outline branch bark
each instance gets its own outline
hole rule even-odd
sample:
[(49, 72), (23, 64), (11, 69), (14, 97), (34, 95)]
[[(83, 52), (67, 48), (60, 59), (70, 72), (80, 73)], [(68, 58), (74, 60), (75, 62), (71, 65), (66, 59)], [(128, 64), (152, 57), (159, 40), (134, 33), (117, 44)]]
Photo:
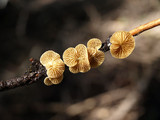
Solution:
[(20, 77), (14, 78), (9, 80), (1, 81), (0, 82), (0, 91), (8, 90), (11, 89), (22, 86), (27, 85), (29, 85), (36, 82), (41, 79), (45, 77), (46, 75), (46, 70), (38, 60), (34, 59), (31, 58), (30, 60), (31, 64), (29, 68), (25, 73), (25, 74)]

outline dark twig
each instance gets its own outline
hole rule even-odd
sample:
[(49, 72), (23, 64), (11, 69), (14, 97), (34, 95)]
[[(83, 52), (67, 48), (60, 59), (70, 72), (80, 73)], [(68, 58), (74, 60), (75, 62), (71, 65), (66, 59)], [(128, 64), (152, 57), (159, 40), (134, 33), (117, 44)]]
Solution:
[(26, 85), (29, 85), (35, 82), (36, 82), (41, 79), (45, 77), (46, 75), (46, 70), (38, 60), (34, 59), (30, 59), (31, 65), (30, 67), (23, 76), (19, 77), (4, 81), (0, 81), (0, 91), (8, 90), (14, 88)]
[(110, 35), (102, 44), (101, 48), (98, 50), (104, 51), (102, 52), (106, 52), (110, 50), (110, 48), (109, 48), (111, 44), (110, 41), (110, 37), (113, 35)]

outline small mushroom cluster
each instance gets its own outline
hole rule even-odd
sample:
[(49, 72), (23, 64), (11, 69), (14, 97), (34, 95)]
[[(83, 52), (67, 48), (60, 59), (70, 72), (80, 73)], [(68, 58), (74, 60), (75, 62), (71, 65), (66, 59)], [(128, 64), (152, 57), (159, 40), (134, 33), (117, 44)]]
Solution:
[(90, 66), (88, 58), (88, 54), (86, 46), (82, 44), (80, 44), (75, 47), (76, 48), (71, 47), (65, 50), (63, 54), (63, 58), (64, 62), (69, 68), (70, 72), (75, 73), (81, 72), (83, 72), (81, 73), (86, 72), (90, 70)]
[[(63, 73), (65, 69), (65, 63), (69, 68), (70, 72), (75, 73), (79, 73), (79, 72), (83, 73), (88, 71), (92, 68), (95, 68), (99, 66), (103, 63), (105, 56), (104, 52), (100, 51), (99, 49), (101, 48), (102, 44), (101, 40), (100, 40), (96, 38), (92, 38), (94, 39), (90, 39), (87, 44), (87, 48), (85, 45), (81, 44), (77, 45), (75, 48), (71, 47), (65, 50), (63, 54), (63, 62), (61, 59), (59, 54), (51, 50), (47, 51), (41, 55), (40, 60), (41, 64), (46, 67), (47, 72), (47, 76), (44, 81), (44, 83), (48, 86), (55, 84), (58, 84), (62, 81), (63, 77)], [(135, 47), (135, 41), (133, 37), (129, 32), (123, 31), (118, 31), (120, 32), (116, 32), (111, 36), (110, 41), (110, 42), (108, 45), (110, 48), (111, 55), (116, 58), (122, 59), (127, 57), (131, 54)]]
[(45, 85), (49, 86), (54, 84), (58, 84), (62, 81), (63, 77), (63, 73), (65, 69), (65, 65), (63, 61), (61, 59), (59, 54), (51, 50), (49, 50), (47, 51), (41, 55), (40, 59), (41, 65), (42, 63), (43, 67), (44, 65), (47, 71), (47, 76), (44, 80)]
[(63, 58), (64, 62), (69, 68), (70, 72), (75, 73), (81, 72), (83, 73), (89, 71), (92, 66), (93, 68), (97, 67), (103, 63), (104, 59), (105, 56), (103, 52), (98, 50), (101, 47), (102, 43), (99, 39), (95, 38), (91, 39), (90, 39), (87, 44), (87, 48), (85, 45), (81, 44), (77, 45), (75, 48), (71, 47), (65, 50), (63, 54)]
[(99, 48), (101, 48), (102, 44), (101, 40), (100, 40), (96, 38), (92, 38), (94, 39), (90, 39), (87, 44), (88, 56), (89, 56), (90, 66), (93, 68), (95, 68), (99, 66), (103, 63), (105, 56), (104, 52), (100, 51)]

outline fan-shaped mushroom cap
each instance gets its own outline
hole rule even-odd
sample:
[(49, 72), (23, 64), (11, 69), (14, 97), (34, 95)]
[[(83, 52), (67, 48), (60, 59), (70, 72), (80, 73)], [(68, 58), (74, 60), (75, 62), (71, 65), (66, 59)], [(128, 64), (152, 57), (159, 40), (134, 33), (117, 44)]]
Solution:
[(63, 58), (64, 62), (67, 66), (72, 67), (76, 65), (77, 63), (77, 52), (75, 48), (69, 48), (65, 50), (63, 54)]
[(49, 50), (45, 52), (41, 55), (40, 60), (41, 64), (45, 66), (51, 62), (56, 60), (59, 59), (60, 59), (60, 55), (57, 53), (51, 50)]
[(123, 31), (118, 31), (120, 32), (116, 32), (111, 36), (110, 40), (111, 44), (110, 49), (111, 55), (116, 58), (122, 59), (127, 57), (131, 54), (135, 47), (135, 41), (133, 37), (129, 32)]
[(78, 63), (79, 68), (79, 72), (83, 72), (81, 73), (88, 72), (90, 69), (90, 64), (88, 58), (86, 62), (86, 60), (82, 61), (79, 61), (79, 65)]
[(70, 67), (69, 68), (70, 72), (74, 73), (78, 73), (79, 72), (79, 68), (78, 63), (76, 66)]
[(89, 64), (85, 61), (79, 61), (79, 62), (76, 66), (70, 67), (69, 68), (70, 72), (74, 73), (83, 72), (81, 73), (88, 72), (90, 69), (90, 64)]
[(54, 63), (48, 67), (46, 65), (47, 70), (47, 74), (49, 78), (57, 78), (61, 76), (62, 76), (63, 73), (65, 69), (65, 65), (61, 59), (51, 62)]
[(58, 78), (52, 78), (46, 77), (44, 80), (44, 84), (48, 86), (50, 86), (54, 84), (59, 84), (63, 79), (63, 75)]
[(88, 48), (88, 52), (89, 56), (90, 66), (93, 68), (95, 68), (101, 65), (104, 61), (105, 56), (104, 52), (91, 48)]
[(99, 66), (103, 63), (105, 56), (103, 52), (98, 50), (101, 46), (102, 44), (101, 40), (100, 40), (96, 38), (92, 38), (94, 39), (90, 39), (87, 44), (88, 50), (89, 59), (91, 67), (94, 68), (95, 68)]
[[(80, 44), (75, 47), (75, 48), (77, 51), (78, 61), (79, 59), (78, 66), (79, 72), (86, 72), (90, 70), (90, 64), (88, 58), (88, 52), (86, 46), (82, 44)], [(73, 68), (75, 68), (74, 66)]]
[(87, 43), (87, 47), (89, 48), (93, 48), (98, 50), (101, 46), (102, 44), (101, 40), (96, 38), (94, 38), (90, 39)]
[(48, 86), (50, 86), (54, 84), (50, 81), (49, 77), (46, 77), (44, 80), (44, 84)]
[[(76, 52), (75, 56), (77, 57), (75, 57), (77, 64), (73, 66), (70, 66), (69, 68), (70, 72), (75, 73), (82, 72), (86, 72), (90, 70), (90, 66), (88, 58), (88, 54), (86, 46), (82, 44), (80, 44), (75, 47)], [(71, 53), (72, 55), (72, 52)]]
[(69, 65), (69, 70), (73, 73), (84, 72), (88, 72), (86, 71), (90, 70), (90, 64), (88, 58), (88, 54), (86, 46), (82, 44), (77, 45), (75, 48), (69, 48), (66, 50), (65, 51), (63, 54), (63, 58), (64, 62), (68, 67)]
[(89, 58), (88, 57), (87, 49), (85, 45), (81, 44), (79, 44), (74, 48), (77, 50), (77, 54), (78, 60), (81, 60)]
[(57, 84), (61, 83), (63, 79), (63, 75), (58, 78), (49, 78), (52, 83), (53, 84)]

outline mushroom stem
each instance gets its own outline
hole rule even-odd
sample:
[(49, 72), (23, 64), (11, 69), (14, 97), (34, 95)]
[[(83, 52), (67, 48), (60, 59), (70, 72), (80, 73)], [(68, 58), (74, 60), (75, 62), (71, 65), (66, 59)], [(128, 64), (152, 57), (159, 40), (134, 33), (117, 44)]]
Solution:
[(160, 18), (158, 19), (157, 19), (142, 25), (130, 31), (129, 32), (134, 36), (136, 36), (145, 31), (157, 26), (160, 25)]

